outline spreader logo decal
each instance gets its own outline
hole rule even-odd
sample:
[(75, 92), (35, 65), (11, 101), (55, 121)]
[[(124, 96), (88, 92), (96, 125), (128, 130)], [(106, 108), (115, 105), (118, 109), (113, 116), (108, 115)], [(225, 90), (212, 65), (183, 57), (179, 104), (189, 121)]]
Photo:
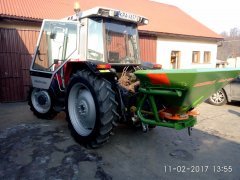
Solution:
[(195, 84), (194, 87), (201, 87), (202, 86), (214, 84), (216, 81), (216, 80), (212, 81), (208, 81), (200, 83)]
[(147, 77), (151, 80), (149, 81), (153, 84), (160, 85), (166, 85), (170, 86), (170, 82), (166, 74), (147, 74)]
[(219, 83), (232, 81), (234, 78), (230, 78), (226, 79), (222, 79), (218, 80)]

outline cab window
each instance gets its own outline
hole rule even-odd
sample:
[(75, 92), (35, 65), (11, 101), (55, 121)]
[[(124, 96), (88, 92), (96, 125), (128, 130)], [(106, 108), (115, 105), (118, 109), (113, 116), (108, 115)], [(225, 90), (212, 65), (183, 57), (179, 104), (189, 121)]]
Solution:
[(103, 26), (101, 18), (99, 21), (96, 17), (95, 19), (89, 19), (88, 22), (88, 33), (87, 50), (87, 59), (91, 60), (95, 60), (104, 61), (104, 54), (103, 37)]
[(72, 58), (77, 55), (77, 24), (73, 23), (66, 22), (46, 21), (45, 21), (43, 25), (43, 28), (40, 40), (35, 57), (35, 60), (33, 65), (33, 69), (43, 71), (54, 71), (59, 63), (61, 63), (70, 58)]

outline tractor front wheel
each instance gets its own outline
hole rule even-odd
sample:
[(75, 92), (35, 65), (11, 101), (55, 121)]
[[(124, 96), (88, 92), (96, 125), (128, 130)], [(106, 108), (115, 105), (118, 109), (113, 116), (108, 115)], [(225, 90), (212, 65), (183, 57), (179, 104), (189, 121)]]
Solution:
[(110, 133), (113, 127), (113, 122), (117, 120), (118, 116), (117, 111), (117, 103), (115, 100), (115, 93), (111, 87), (111, 83), (105, 79), (96, 76), (90, 72), (86, 70), (82, 70), (73, 75), (73, 76), (68, 87), (67, 99), (66, 108), (67, 119), (69, 123), (69, 127), (73, 136), (78, 142), (89, 146), (93, 148), (97, 147), (105, 143), (109, 138)]
[(28, 101), (29, 107), (30, 105), (30, 110), (33, 111), (34, 115), (35, 115), (39, 118), (48, 119), (53, 119), (57, 114), (53, 107), (53, 98), (51, 93), (49, 92), (51, 91), (35, 88), (31, 88), (30, 91)]

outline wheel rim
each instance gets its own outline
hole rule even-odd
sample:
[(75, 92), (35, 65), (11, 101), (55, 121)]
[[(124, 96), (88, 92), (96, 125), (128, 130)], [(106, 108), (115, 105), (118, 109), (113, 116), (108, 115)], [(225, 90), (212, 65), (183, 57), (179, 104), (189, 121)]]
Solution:
[(43, 114), (46, 113), (50, 110), (51, 104), (51, 99), (49, 93), (45, 90), (34, 89), (31, 94), (31, 98), (32, 104), (36, 111)]
[(76, 83), (71, 89), (69, 94), (68, 101), (68, 109), (70, 120), (73, 126), (77, 133), (83, 136), (88, 136), (93, 130), (95, 125), (96, 119), (96, 111), (95, 104), (94, 100), (90, 91), (84, 84), (80, 83)]
[(211, 99), (214, 103), (219, 104), (225, 101), (225, 96), (224, 92), (220, 91), (219, 91), (215, 93), (211, 96)]

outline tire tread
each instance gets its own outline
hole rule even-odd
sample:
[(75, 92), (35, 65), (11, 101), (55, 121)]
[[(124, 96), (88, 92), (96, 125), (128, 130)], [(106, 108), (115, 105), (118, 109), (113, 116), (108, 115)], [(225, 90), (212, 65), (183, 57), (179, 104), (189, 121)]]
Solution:
[[(81, 138), (79, 138), (79, 136), (75, 131), (71, 124), (70, 129), (73, 135), (77, 141), (84, 144), (88, 147), (96, 148), (102, 145), (108, 141), (111, 132), (113, 128), (113, 124), (118, 120), (119, 116), (120, 115), (116, 112), (117, 110), (118, 103), (115, 99), (115, 92), (112, 90), (110, 82), (103, 78), (95, 76), (94, 74), (89, 71), (84, 69), (85, 70), (78, 71), (74, 74), (70, 80), (70, 82), (75, 78), (79, 78), (79, 77), (83, 78), (87, 81), (88, 81), (91, 86), (95, 92), (97, 100), (98, 100), (100, 126), (97, 133), (96, 134), (95, 138), (90, 141), (85, 142), (81, 142)], [(71, 122), (68, 113), (67, 111), (67, 119), (70, 124)]]

